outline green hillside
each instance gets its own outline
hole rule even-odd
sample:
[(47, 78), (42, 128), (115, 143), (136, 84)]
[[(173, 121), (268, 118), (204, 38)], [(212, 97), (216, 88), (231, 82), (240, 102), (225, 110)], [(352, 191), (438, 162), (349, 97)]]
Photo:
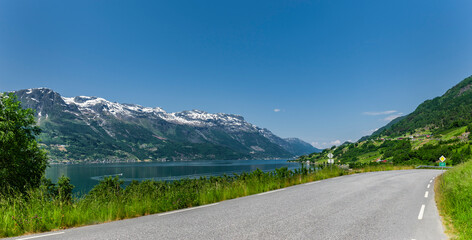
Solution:
[(434, 133), (440, 133), (447, 130), (467, 125), (472, 122), (472, 76), (470, 76), (446, 92), (443, 96), (428, 100), (419, 105), (415, 111), (408, 115), (380, 129), (372, 134), (370, 138), (375, 138), (381, 136), (398, 136), (413, 132), (421, 128), (430, 130)]
[(472, 152), (470, 133), (472, 129), (472, 76), (465, 79), (455, 86), (447, 91), (443, 96), (428, 100), (419, 105), (415, 111), (408, 115), (394, 120), (371, 135), (362, 138), (356, 143), (346, 143), (340, 146), (307, 155), (302, 156), (297, 160), (304, 161), (312, 161), (322, 163), (326, 163), (328, 153), (332, 153), (336, 162), (353, 166), (357, 166), (379, 162), (399, 164), (435, 164), (440, 156), (446, 156), (448, 165), (456, 165), (468, 159)]

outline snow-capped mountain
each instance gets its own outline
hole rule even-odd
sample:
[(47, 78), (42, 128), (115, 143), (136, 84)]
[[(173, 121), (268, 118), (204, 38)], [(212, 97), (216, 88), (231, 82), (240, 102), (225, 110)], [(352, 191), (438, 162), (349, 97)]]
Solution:
[(209, 113), (197, 110), (169, 113), (158, 107), (153, 108), (132, 104), (124, 104), (108, 101), (102, 98), (85, 96), (65, 97), (47, 88), (19, 90), (15, 92), (24, 107), (33, 108), (36, 112), (39, 124), (43, 130), (40, 141), (44, 144), (54, 159), (81, 160), (154, 160), (170, 159), (174, 160), (193, 159), (229, 159), (272, 158), (276, 157), (285, 158), (317, 151), (312, 146), (300, 140), (296, 141), (282, 139), (266, 129), (260, 128), (246, 121), (242, 116), (222, 113)]

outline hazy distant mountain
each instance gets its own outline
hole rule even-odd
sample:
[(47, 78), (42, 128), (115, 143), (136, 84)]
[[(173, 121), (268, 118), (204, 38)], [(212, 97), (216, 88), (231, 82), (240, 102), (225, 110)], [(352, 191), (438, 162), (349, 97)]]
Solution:
[(43, 132), (40, 137), (40, 141), (48, 149), (53, 160), (85, 161), (148, 160), (230, 159), (273, 158), (288, 158), (318, 150), (298, 138), (282, 139), (266, 129), (260, 128), (250, 123), (246, 122), (242, 116), (222, 113), (213, 114), (198, 110), (169, 113), (160, 108), (151, 108), (133, 104), (122, 104), (108, 101), (102, 98), (96, 97), (80, 96), (71, 98), (63, 97), (58, 93), (46, 88), (15, 91), (23, 106), (36, 110), (36, 115)]
[[(315, 148), (310, 144), (298, 138), (285, 138), (284, 140), (288, 143), (284, 148), (288, 149), (291, 152), (295, 152), (305, 155), (303, 154), (308, 154), (314, 152), (321, 152), (322, 150)], [(315, 149), (315, 151), (312, 150)]]

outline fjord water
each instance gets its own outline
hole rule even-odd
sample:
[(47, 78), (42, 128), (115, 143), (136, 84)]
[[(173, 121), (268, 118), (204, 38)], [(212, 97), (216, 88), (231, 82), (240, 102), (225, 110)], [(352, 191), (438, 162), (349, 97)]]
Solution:
[(57, 183), (58, 178), (63, 175), (71, 178), (71, 182), (75, 187), (73, 192), (81, 194), (88, 192), (102, 179), (107, 176), (117, 176), (127, 184), (134, 180), (140, 181), (144, 180), (171, 181), (186, 178), (198, 178), (202, 176), (220, 176), (225, 174), (230, 175), (234, 173), (250, 172), (259, 169), (263, 171), (271, 171), (277, 168), (286, 167), (293, 169), (300, 167), (299, 163), (292, 163), (285, 160), (199, 160), (197, 161), (165, 162), (148, 162), (126, 163), (107, 163), (85, 164), (53, 165), (49, 166), (46, 171), (46, 177), (52, 179), (53, 182)]

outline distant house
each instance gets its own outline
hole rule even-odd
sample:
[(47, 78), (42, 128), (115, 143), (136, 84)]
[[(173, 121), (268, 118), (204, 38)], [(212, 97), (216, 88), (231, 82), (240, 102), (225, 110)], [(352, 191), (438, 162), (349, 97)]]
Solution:
[(373, 162), (375, 162), (379, 163), (380, 162), (386, 163), (387, 161), (388, 160), (383, 160), (380, 158), (378, 158), (378, 159)]

